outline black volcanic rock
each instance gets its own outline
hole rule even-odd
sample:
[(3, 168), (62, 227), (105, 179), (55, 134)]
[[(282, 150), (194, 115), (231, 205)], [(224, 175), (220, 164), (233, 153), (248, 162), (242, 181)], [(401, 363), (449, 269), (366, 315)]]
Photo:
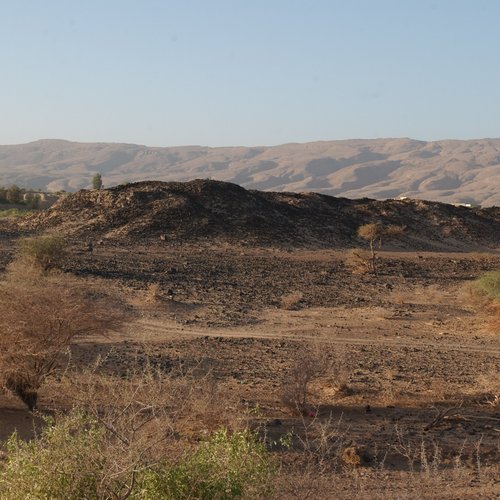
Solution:
[(332, 247), (343, 248), (362, 244), (356, 236), (356, 229), (361, 225), (372, 221), (406, 226), (405, 235), (390, 245), (399, 248), (422, 250), (457, 250), (481, 247), (500, 247), (500, 208), (474, 209), (418, 200), (391, 200), (379, 201), (368, 199), (353, 200), (311, 193), (282, 193), (247, 190), (235, 184), (209, 180), (195, 180), (187, 182), (139, 182), (102, 190), (84, 190), (66, 196), (46, 211), (35, 215), (21, 223), (26, 228), (38, 230), (57, 229), (82, 238), (104, 238), (116, 241), (203, 241), (243, 243), (254, 246), (276, 246), (321, 248)]

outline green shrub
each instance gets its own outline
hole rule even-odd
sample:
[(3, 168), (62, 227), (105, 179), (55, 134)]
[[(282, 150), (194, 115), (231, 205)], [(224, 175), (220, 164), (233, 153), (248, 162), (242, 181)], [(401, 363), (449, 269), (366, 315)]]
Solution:
[(7, 500), (52, 499), (67, 499), (98, 498), (105, 462), (101, 451), (105, 437), (104, 431), (96, 422), (76, 413), (55, 422), (47, 418), (46, 426), (39, 437), (27, 442), (19, 440), (15, 433), (7, 442), (7, 458), (0, 467), (0, 498)]
[(68, 500), (126, 498), (141, 500), (183, 499), (222, 500), (242, 498), (265, 498), (271, 495), (270, 485), (275, 469), (265, 446), (255, 433), (248, 430), (231, 434), (225, 429), (219, 431), (193, 451), (185, 453), (178, 462), (148, 463), (127, 462), (127, 456), (118, 456), (123, 450), (113, 430), (108, 430), (96, 420), (74, 410), (68, 415), (55, 420), (47, 418), (46, 425), (41, 434), (28, 442), (19, 440), (15, 433), (6, 443), (7, 452), (5, 460), (0, 462), (0, 499), (6, 500), (64, 499)]
[(490, 300), (496, 301), (500, 301), (500, 271), (492, 271), (484, 274), (477, 280), (475, 281), (474, 286), (477, 291), (486, 298)]
[(55, 235), (43, 235), (41, 236), (22, 239), (19, 244), (19, 254), (20, 258), (28, 259), (38, 266), (44, 271), (61, 268), (63, 260), (66, 254), (66, 242), (61, 236)]
[(102, 181), (102, 177), (100, 173), (96, 173), (93, 177), (92, 180), (92, 185), (93, 189), (102, 189), (103, 183)]
[(24, 209), (13, 208), (9, 209), (0, 209), (0, 216), (1, 218), (6, 217), (24, 217), (34, 212), (35, 211), (28, 209)]
[(132, 498), (141, 499), (183, 499), (188, 498), (206, 500), (212, 499), (225, 500), (247, 497), (252, 498), (264, 498), (271, 495), (270, 481), (274, 473), (274, 466), (264, 445), (254, 433), (248, 430), (231, 434), (225, 429), (221, 429), (191, 454), (186, 454), (180, 462), (170, 466), (166, 464), (162, 467), (155, 470), (150, 469), (146, 471), (142, 479), (141, 490)]

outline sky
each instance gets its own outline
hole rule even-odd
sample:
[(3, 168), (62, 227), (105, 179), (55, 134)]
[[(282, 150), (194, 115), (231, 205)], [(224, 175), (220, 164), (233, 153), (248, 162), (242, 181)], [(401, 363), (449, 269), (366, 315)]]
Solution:
[(425, 140), (500, 137), (500, 0), (45, 0), (0, 0), (0, 144), (19, 144), (45, 138), (56, 138), (86, 142), (126, 142), (153, 146), (200, 145), (209, 146), (262, 145), (356, 138), (403, 137)]

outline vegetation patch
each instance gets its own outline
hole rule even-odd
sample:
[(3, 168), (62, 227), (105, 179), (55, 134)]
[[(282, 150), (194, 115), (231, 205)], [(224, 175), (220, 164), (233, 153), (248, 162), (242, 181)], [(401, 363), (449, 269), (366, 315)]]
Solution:
[(66, 242), (62, 236), (50, 234), (35, 237), (22, 239), (19, 244), (19, 253), (18, 258), (22, 261), (28, 261), (37, 267), (41, 268), (44, 272), (62, 268), (62, 262), (66, 254)]
[(7, 456), (0, 468), (0, 497), (7, 500), (50, 498), (75, 498), (104, 499), (110, 498), (155, 499), (234, 499), (243, 497), (264, 498), (270, 493), (270, 482), (276, 471), (266, 447), (256, 434), (248, 430), (230, 434), (226, 429), (219, 430), (203, 442), (194, 451), (186, 452), (178, 461), (151, 463), (145, 461), (134, 465), (132, 472), (124, 482), (116, 466), (116, 435), (97, 420), (79, 412), (73, 412), (66, 416), (61, 416), (57, 421), (46, 419), (47, 424), (40, 436), (28, 442), (20, 440), (14, 433), (6, 443)]
[(25, 217), (30, 214), (35, 212), (35, 210), (27, 209), (9, 208), (11, 209), (1, 209), (0, 207), (0, 218), (13, 217)]
[(257, 435), (247, 429), (240, 432), (230, 433), (225, 429), (221, 429), (205, 442), (193, 453), (187, 454), (176, 464), (155, 470), (151, 469), (146, 472), (143, 482), (143, 491), (147, 491), (147, 495), (141, 498), (158, 498), (181, 499), (190, 498), (227, 500), (241, 498), (245, 496), (249, 498), (265, 498), (271, 492), (270, 483), (275, 471), (267, 449)]
[(492, 271), (484, 274), (474, 283), (475, 287), (479, 294), (488, 299), (494, 301), (500, 301), (500, 271)]
[(105, 467), (105, 460), (101, 452), (105, 437), (104, 430), (94, 421), (79, 414), (74, 414), (60, 420), (56, 423), (50, 419), (46, 419), (47, 424), (40, 436), (28, 442), (19, 439), (15, 433), (6, 443), (7, 457), (0, 469), (0, 497), (9, 500), (16, 500), (50, 498), (100, 498), (99, 491)]

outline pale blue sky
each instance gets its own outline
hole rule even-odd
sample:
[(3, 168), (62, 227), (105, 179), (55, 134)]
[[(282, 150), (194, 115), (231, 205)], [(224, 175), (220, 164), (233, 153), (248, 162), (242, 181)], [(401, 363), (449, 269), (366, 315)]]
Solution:
[(426, 139), (500, 137), (500, 0), (84, 0), (0, 0), (0, 144), (22, 143), (42, 138), (62, 138), (70, 140), (128, 142), (161, 146), (192, 144), (213, 146), (230, 145), (259, 145), (352, 138), (403, 137)]

